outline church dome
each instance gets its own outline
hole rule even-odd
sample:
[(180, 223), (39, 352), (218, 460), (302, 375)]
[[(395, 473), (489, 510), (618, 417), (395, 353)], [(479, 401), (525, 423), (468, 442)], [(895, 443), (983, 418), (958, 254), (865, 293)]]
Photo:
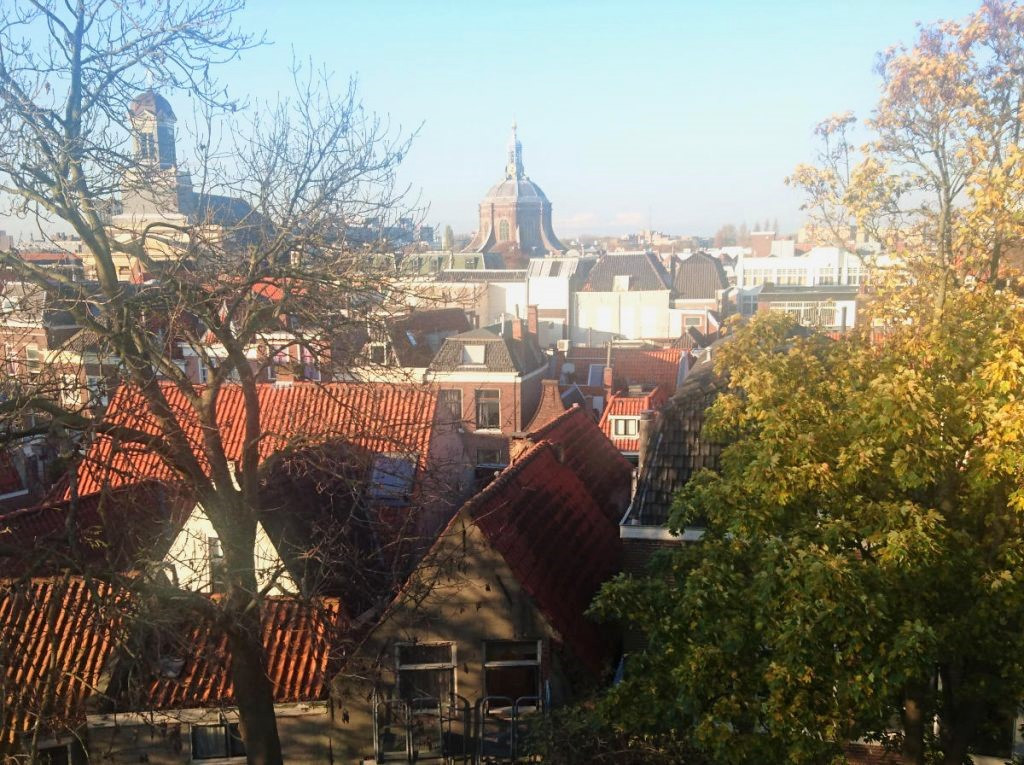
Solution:
[(523, 169), (522, 146), (513, 123), (504, 178), (489, 189), (480, 204), (480, 226), (464, 252), (494, 252), (503, 254), (507, 267), (521, 267), (523, 258), (555, 252), (564, 252), (565, 248), (554, 234), (551, 224), (551, 203), (539, 186), (527, 177)]
[(532, 199), (547, 201), (547, 197), (540, 188), (527, 177), (520, 178), (507, 178), (494, 185), (487, 193), (484, 199), (485, 203), (489, 200)]
[(144, 114), (151, 114), (161, 119), (176, 119), (169, 102), (162, 96), (151, 89), (147, 89), (132, 100), (129, 106), (131, 113), (135, 116), (140, 116)]

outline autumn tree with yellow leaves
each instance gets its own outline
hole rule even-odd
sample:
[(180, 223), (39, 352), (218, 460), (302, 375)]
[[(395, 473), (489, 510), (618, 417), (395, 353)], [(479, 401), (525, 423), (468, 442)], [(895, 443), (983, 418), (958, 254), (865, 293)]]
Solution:
[(622, 577), (604, 588), (595, 611), (636, 626), (647, 635), (648, 650), (630, 658), (626, 679), (603, 701), (608, 721), (634, 737), (670, 736), (689, 743), (701, 759), (715, 764), (844, 762), (849, 741), (878, 741), (912, 764), (964, 765), (975, 752), (1009, 758), (1016, 713), (1024, 699), (1024, 299), (1011, 257), (1024, 236), (1021, 136), (1024, 102), (1024, 7), (988, 1), (966, 21), (922, 27), (915, 45), (890, 49), (878, 59), (883, 91), (861, 147), (852, 115), (839, 114), (818, 126), (823, 145), (817, 166), (798, 167), (791, 181), (804, 189), (816, 223), (840, 233), (852, 223), (868, 231), (896, 257), (877, 280), (859, 330), (839, 340), (797, 335), (788, 316), (763, 315), (737, 330), (715, 359), (729, 385), (710, 410), (705, 436), (725, 445), (719, 471), (697, 473), (678, 496), (669, 525), (675, 532), (700, 523), (705, 536), (660, 559), (649, 579)]

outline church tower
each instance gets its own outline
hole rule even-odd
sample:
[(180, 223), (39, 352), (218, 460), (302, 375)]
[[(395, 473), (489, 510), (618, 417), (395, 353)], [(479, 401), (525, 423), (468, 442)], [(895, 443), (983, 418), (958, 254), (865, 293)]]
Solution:
[(129, 115), (135, 164), (126, 174), (122, 189), (122, 208), (124, 213), (132, 216), (173, 215), (185, 212), (191, 192), (188, 175), (179, 172), (176, 156), (175, 136), (176, 116), (167, 100), (149, 88), (133, 99), (129, 106)]
[(508, 148), (504, 179), (490, 189), (479, 206), (480, 221), (478, 231), (464, 252), (501, 253), (507, 268), (522, 268), (528, 258), (563, 253), (566, 249), (553, 232), (551, 221), (551, 204), (540, 188), (524, 172), (522, 144), (518, 137), (517, 125), (513, 124)]

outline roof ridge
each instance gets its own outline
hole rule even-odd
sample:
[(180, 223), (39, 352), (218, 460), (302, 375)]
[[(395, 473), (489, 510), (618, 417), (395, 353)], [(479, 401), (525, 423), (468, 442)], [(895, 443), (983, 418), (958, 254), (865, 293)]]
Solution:
[(558, 415), (536, 429), (527, 434), (528, 438), (539, 437), (545, 435), (555, 428), (560, 423), (574, 416), (578, 412), (584, 411), (577, 402), (562, 413)]

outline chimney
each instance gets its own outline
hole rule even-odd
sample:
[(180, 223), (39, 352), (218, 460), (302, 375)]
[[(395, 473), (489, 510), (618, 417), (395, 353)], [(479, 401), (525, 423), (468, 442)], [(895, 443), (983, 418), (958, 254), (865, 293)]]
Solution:
[(512, 330), (512, 339), (519, 341), (523, 340), (523, 322), (517, 317), (513, 319), (511, 324)]
[(648, 457), (649, 445), (651, 434), (655, 419), (655, 414), (654, 410), (646, 410), (641, 413), (638, 431), (638, 439), (639, 443), (638, 456), (638, 474), (642, 473)]
[(538, 307), (535, 305), (528, 305), (527, 310), (527, 331), (531, 334), (535, 336), (539, 335), (538, 320)]
[(613, 373), (613, 369), (611, 364), (612, 354), (612, 345), (610, 340), (607, 345), (606, 364), (603, 371), (603, 376), (602, 385), (608, 392), (610, 394), (614, 384)]

